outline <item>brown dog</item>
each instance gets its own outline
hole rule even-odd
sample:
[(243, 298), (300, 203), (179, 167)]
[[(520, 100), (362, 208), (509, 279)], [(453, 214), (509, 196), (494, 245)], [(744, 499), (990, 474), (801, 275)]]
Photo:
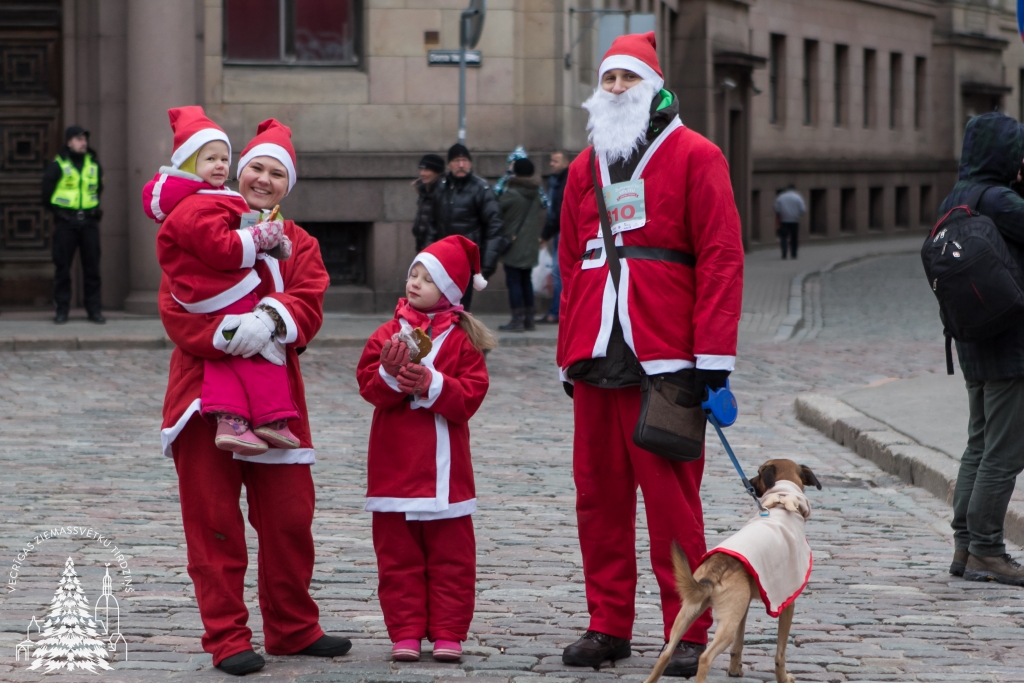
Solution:
[[(752, 600), (760, 597), (759, 586), (740, 561), (725, 553), (713, 553), (693, 574), (680, 547), (676, 543), (672, 549), (678, 591), (683, 603), (671, 630), (670, 639), (645, 683), (654, 683), (660, 678), (681, 638), (698, 616), (711, 605), (718, 619), (718, 626), (713, 640), (699, 659), (696, 683), (705, 683), (712, 660), (732, 644), (732, 649), (728, 675), (734, 677), (742, 676), (742, 653), (747, 612)], [(759, 497), (781, 480), (793, 482), (802, 489), (811, 485), (822, 488), (814, 473), (808, 468), (786, 459), (776, 459), (765, 462), (751, 481)], [(775, 669), (777, 683), (794, 683), (794, 678), (786, 672), (785, 652), (795, 606), (791, 602), (779, 615)], [(796, 511), (788, 500), (765, 501), (766, 507), (782, 504), (791, 511)]]

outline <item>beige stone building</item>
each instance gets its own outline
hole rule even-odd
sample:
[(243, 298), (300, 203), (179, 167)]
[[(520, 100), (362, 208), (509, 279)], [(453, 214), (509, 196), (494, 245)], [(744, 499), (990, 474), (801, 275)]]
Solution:
[[(141, 211), (140, 188), (171, 155), (166, 108), (198, 103), (229, 132), (237, 155), (263, 119), (274, 116), (293, 128), (300, 180), (282, 210), (317, 236), (333, 280), (325, 306), (330, 310), (389, 311), (400, 292), (414, 246), (409, 231), (415, 204), (411, 183), (420, 154), (444, 151), (457, 137), (458, 68), (428, 65), (429, 51), (457, 49), (459, 16), (468, 0), (0, 0), (0, 305), (47, 305), (53, 275), (48, 256), (50, 221), (39, 196), (39, 176), (62, 142), (65, 124), (87, 126), (105, 171), (102, 275), (106, 307), (152, 313), (160, 275), (153, 250), (156, 227)], [(772, 201), (777, 190), (794, 182), (810, 207), (801, 225), (803, 242), (915, 231), (933, 220), (936, 206), (954, 182), (962, 129), (967, 117), (997, 108), (1016, 117), (1024, 115), (1024, 52), (1009, 0), (489, 0), (478, 65), (467, 71), (467, 140), (480, 173), (492, 179), (502, 174), (507, 151), (522, 143), (541, 164), (552, 149), (583, 149), (585, 118), (579, 104), (593, 90), (601, 49), (618, 31), (655, 29), (667, 85), (681, 97), (683, 122), (719, 144), (730, 163), (748, 249), (775, 243)], [(505, 308), (501, 274), (476, 302), (477, 310)]]

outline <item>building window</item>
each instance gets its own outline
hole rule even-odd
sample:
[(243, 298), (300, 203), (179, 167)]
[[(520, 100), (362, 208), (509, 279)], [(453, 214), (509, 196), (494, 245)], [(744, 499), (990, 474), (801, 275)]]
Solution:
[(769, 123), (781, 123), (784, 118), (785, 60), (785, 35), (771, 34), (770, 39), (769, 82)]
[(920, 224), (931, 226), (935, 220), (934, 207), (932, 195), (932, 187), (929, 185), (922, 185), (919, 190), (920, 202), (919, 210)]
[(303, 222), (303, 228), (318, 241), (323, 261), (329, 276), (331, 285), (365, 285), (367, 281), (367, 243), (373, 223), (335, 222)]
[(803, 125), (817, 125), (817, 76), (818, 40), (805, 40), (803, 55), (803, 77), (802, 81), (803, 99)]
[(827, 232), (827, 189), (810, 189), (810, 196), (809, 219), (809, 232), (813, 235), (825, 235)]
[(896, 129), (902, 127), (902, 55), (899, 53), (890, 53), (889, 94), (889, 125), (890, 129)]
[(856, 188), (841, 188), (840, 218), (840, 230), (843, 232), (856, 232)]
[(927, 76), (927, 64), (926, 57), (915, 57), (914, 88), (914, 123), (915, 129), (920, 129), (924, 127), (925, 104)]
[(910, 226), (910, 206), (909, 187), (905, 186), (897, 186), (895, 189), (895, 226), (905, 228)]
[(863, 128), (873, 128), (875, 123), (876, 87), (876, 51), (873, 49), (865, 49), (863, 55), (863, 77), (862, 81), (863, 89), (863, 95), (862, 99), (863, 109)]
[(849, 46), (837, 44), (835, 48), (834, 61), (834, 125), (838, 127), (847, 125), (847, 108), (849, 72)]
[(754, 190), (751, 192), (750, 215), (750, 240), (754, 242), (760, 242), (761, 238), (761, 201), (760, 203), (761, 194), (760, 190)]
[(869, 190), (869, 229), (874, 230), (882, 230), (884, 221), (883, 212), (884, 187), (871, 187)]
[(224, 0), (224, 59), (230, 63), (249, 63), (359, 65), (358, 0)]

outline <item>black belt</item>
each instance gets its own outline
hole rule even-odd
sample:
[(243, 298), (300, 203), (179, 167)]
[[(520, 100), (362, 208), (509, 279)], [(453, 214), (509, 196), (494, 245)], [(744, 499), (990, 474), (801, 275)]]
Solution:
[[(662, 261), (676, 263), (690, 267), (696, 267), (696, 259), (694, 255), (685, 252), (664, 248), (632, 246), (617, 246), (616, 250), (619, 258)], [(585, 251), (581, 257), (582, 261), (596, 260), (600, 259), (603, 253), (603, 246)]]

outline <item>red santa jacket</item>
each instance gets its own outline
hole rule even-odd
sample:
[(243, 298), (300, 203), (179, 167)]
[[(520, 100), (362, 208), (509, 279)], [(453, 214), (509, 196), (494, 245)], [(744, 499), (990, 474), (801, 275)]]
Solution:
[[(294, 222), (286, 220), (284, 231), (293, 243), (293, 256), (285, 262), (261, 255), (254, 269), (260, 279), (256, 291), (262, 303), (272, 306), (280, 315), (286, 326), (286, 335), (281, 341), (286, 345), (288, 373), (291, 395), (300, 417), (289, 422), (289, 427), (299, 437), (300, 445), (298, 449), (271, 449), (264, 455), (243, 458), (250, 462), (277, 463), (314, 463), (315, 459), (298, 356), (295, 349), (307, 346), (322, 325), (322, 302), (329, 278), (322, 261), (318, 242)], [(164, 402), (161, 437), (164, 454), (171, 457), (171, 445), (191, 417), (201, 410), (201, 392), (205, 359), (223, 358), (228, 341), (222, 335), (225, 316), (190, 313), (172, 296), (167, 276), (162, 279), (159, 295), (159, 310), (165, 330), (176, 346), (171, 357), (168, 384)]]
[[(368, 340), (357, 368), (357, 378), (361, 396), (375, 406), (369, 439), (367, 511), (405, 512), (408, 520), (446, 519), (472, 514), (476, 509), (475, 487), (471, 460), (468, 422), (480, 406), (488, 390), (489, 382), (483, 354), (473, 346), (465, 333), (457, 324), (458, 314), (437, 314), (433, 322), (425, 315), (409, 308), (402, 298), (395, 319), (381, 326)], [(383, 370), (378, 359), (384, 343), (400, 330), (399, 311), (412, 326), (431, 331), (433, 345), (430, 354), (420, 362), (432, 370), (432, 381), (426, 395), (414, 400), (399, 390), (397, 380)]]
[(143, 189), (143, 205), (148, 215), (161, 224), (157, 234), (157, 257), (175, 300), (191, 313), (210, 313), (222, 309), (253, 291), (261, 280), (253, 268), (256, 261), (257, 251), (249, 231), (238, 231), (241, 215), (250, 209), (240, 195), (226, 188), (214, 188), (188, 173), (163, 168)]
[[(622, 258), (619, 291), (615, 293), (606, 260), (590, 165), (590, 148), (581, 153), (570, 167), (562, 206), (559, 265), (563, 280), (557, 358), (562, 374), (577, 361), (605, 356), (618, 300), (618, 315), (624, 338), (648, 374), (670, 373), (688, 367), (733, 370), (742, 293), (743, 251), (740, 224), (733, 196), (728, 166), (719, 148), (700, 135), (684, 127), (677, 117), (646, 150), (631, 179), (643, 179), (647, 219), (643, 227), (622, 232), (615, 237), (615, 245), (666, 248), (695, 255), (696, 267), (664, 261)], [(610, 184), (606, 160), (598, 155), (601, 187)], [(601, 257), (582, 261), (583, 253), (600, 248)]]

